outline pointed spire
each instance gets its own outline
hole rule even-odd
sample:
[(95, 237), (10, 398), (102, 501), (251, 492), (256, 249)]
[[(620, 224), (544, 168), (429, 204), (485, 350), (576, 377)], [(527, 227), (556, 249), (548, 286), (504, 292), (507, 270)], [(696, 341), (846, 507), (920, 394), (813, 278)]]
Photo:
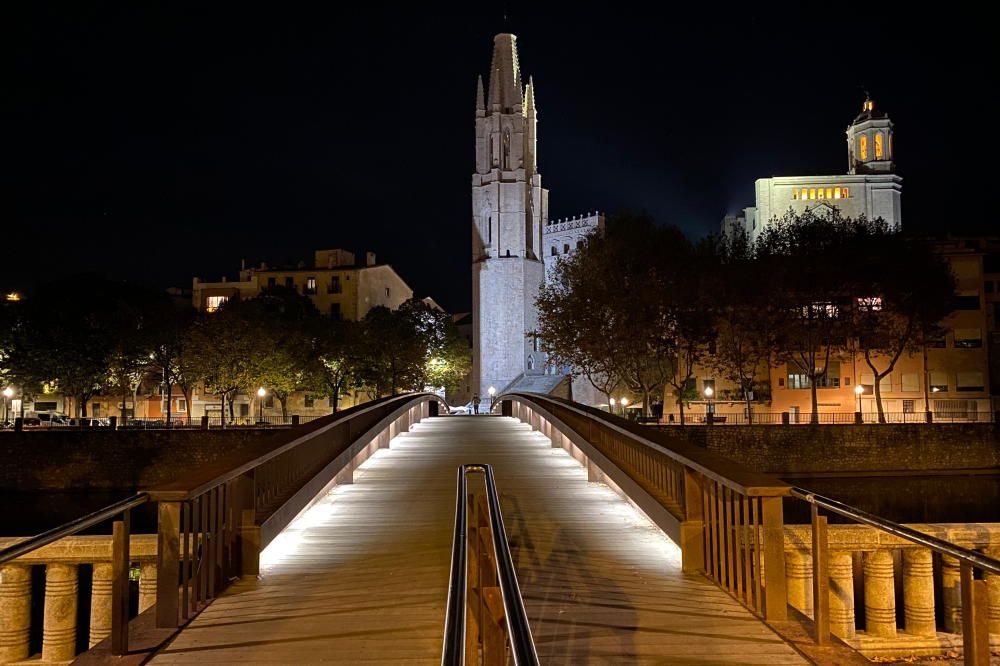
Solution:
[(516, 44), (516, 36), (508, 33), (502, 33), (495, 36), (491, 70), (489, 100), (490, 109), (499, 110), (512, 109), (521, 105), (523, 97)]
[(483, 80), (481, 74), (477, 77), (476, 100), (476, 107), (477, 115), (484, 115), (485, 109), (484, 93)]
[(529, 76), (529, 80), (525, 90), (525, 98), (524, 102), (525, 114), (530, 117), (535, 115), (536, 110), (535, 105), (534, 93), (533, 78)]

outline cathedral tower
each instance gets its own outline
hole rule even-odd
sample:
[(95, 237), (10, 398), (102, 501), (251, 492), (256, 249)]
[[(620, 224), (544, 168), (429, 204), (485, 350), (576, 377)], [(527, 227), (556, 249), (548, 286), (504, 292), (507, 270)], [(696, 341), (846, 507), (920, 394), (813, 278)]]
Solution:
[(543, 253), (541, 248), (543, 228), (548, 216), (548, 191), (542, 188), (537, 166), (537, 118), (532, 80), (522, 87), (515, 35), (499, 34), (495, 36), (488, 89), (484, 89), (482, 76), (478, 81), (476, 95), (476, 158), (472, 184), (473, 345), (473, 388), (486, 402), (490, 386), (500, 392), (521, 374), (542, 374), (544, 362), (536, 362), (537, 344), (531, 334), (538, 327), (535, 300), (544, 281)]
[(894, 172), (895, 167), (893, 159), (893, 124), (886, 114), (875, 109), (875, 102), (866, 96), (861, 112), (846, 130), (849, 155), (849, 174), (889, 174)]

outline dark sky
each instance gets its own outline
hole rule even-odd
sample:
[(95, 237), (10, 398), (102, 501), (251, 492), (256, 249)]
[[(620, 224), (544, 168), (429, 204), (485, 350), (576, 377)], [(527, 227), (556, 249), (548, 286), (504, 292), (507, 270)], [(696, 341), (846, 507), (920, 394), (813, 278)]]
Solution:
[(446, 11), (422, 2), (407, 10), (374, 2), (359, 10), (293, 8), (291, 3), (253, 4), (75, 3), (63, 6), (21, 2), (22, 13), (0, 15), (14, 67), (1, 96), (6, 190), (0, 247), (0, 287), (20, 287), (88, 269), (163, 286), (189, 286), (194, 275), (215, 279), (247, 262), (307, 259), (315, 248), (371, 249), (397, 269), (419, 295), (431, 295), (453, 312), (470, 304), (470, 177), (473, 166), (475, 78), (488, 72), (493, 33), (507, 30), (518, 34), (522, 73), (534, 75), (540, 118), (540, 169), (550, 193), (552, 218), (595, 210), (643, 209), (697, 237), (717, 229), (722, 215), (752, 204), (755, 177), (845, 172), (845, 127), (859, 111), (865, 88), (897, 124), (895, 144), (906, 228), (960, 231), (984, 225), (997, 145), (995, 40), (982, 13), (904, 12), (902, 3), (881, 3), (856, 12), (847, 4), (826, 5), (822, 14), (799, 9), (731, 9), (709, 2), (704, 13), (652, 12), (620, 3), (576, 3), (569, 9), (532, 4), (530, 12), (511, 7), (505, 29), (502, 3), (466, 3), (467, 11)]

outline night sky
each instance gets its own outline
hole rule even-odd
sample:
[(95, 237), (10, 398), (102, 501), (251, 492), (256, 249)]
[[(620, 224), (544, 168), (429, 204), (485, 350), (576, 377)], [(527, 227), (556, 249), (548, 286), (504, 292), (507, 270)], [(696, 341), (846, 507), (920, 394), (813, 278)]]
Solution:
[[(21, 15), (0, 9), (12, 69), (2, 97), (6, 191), (0, 246), (0, 288), (23, 287), (87, 270), (161, 286), (190, 286), (193, 275), (214, 279), (247, 263), (310, 260), (313, 248), (371, 249), (400, 272), (420, 296), (429, 295), (454, 312), (470, 308), (470, 203), (476, 74), (488, 74), (494, 32), (516, 32), (523, 75), (534, 75), (539, 113), (539, 163), (553, 219), (589, 211), (648, 210), (659, 222), (676, 224), (695, 237), (717, 230), (722, 216), (753, 204), (753, 179), (774, 175), (839, 174), (847, 170), (844, 130), (860, 109), (866, 88), (897, 125), (894, 146), (903, 185), (904, 227), (942, 231), (991, 230), (985, 211), (997, 152), (994, 34), (983, 14), (899, 13), (901, 4), (827, 4), (821, 14), (793, 8), (732, 10), (713, 4), (703, 13), (646, 14), (618, 3), (577, 3), (567, 10), (520, 2), (504, 22), (502, 3), (473, 3), (457, 14), (422, 3), (406, 10), (370, 2), (365, 10), (295, 9), (288, 4), (218, 6), (142, 2), (132, 9), (99, 2), (57, 5), (21, 2)], [(87, 294), (83, 283), (67, 293)]]

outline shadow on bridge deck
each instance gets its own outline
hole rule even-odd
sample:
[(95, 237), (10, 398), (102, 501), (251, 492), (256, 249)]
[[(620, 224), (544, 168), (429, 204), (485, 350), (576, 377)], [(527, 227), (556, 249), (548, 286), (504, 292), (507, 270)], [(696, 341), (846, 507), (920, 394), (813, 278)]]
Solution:
[(587, 482), (587, 471), (543, 436), (511, 418), (445, 417), (426, 419), (392, 441), (390, 450), (380, 450), (355, 472), (355, 484), (339, 486), (286, 529), (261, 555), (261, 578), (237, 583), (206, 609), (154, 658), (153, 664), (436, 663), (440, 658), (454, 512), (455, 470), (462, 463), (493, 464), (521, 587), (540, 658), (544, 664), (786, 664), (806, 662), (762, 623), (709, 580), (681, 573), (679, 549), (640, 513), (605, 486)]

